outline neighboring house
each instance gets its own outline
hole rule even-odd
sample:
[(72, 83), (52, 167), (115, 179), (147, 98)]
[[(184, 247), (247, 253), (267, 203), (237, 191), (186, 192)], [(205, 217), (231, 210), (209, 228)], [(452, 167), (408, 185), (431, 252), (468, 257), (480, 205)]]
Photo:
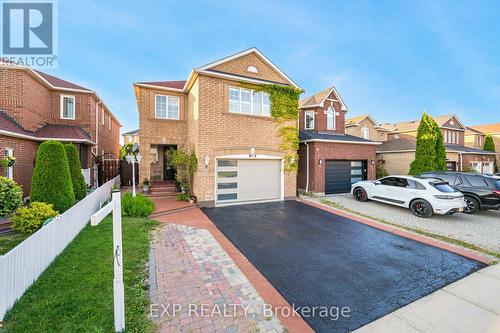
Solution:
[[(448, 171), (461, 171), (471, 168), (477, 172), (482, 173), (492, 173), (493, 169), (494, 154), (490, 152), (485, 151), (480, 148), (468, 147), (464, 144), (465, 140), (464, 136), (467, 129), (456, 115), (446, 115), (433, 118), (441, 129), (444, 140), (447, 158), (446, 162)], [(404, 122), (393, 124), (393, 131), (388, 134), (388, 141), (382, 143), (377, 149), (377, 160), (381, 160), (389, 174), (395, 174), (406, 175), (409, 171), (411, 162), (414, 160), (415, 154), (417, 133), (420, 122), (418, 119), (414, 121)]]
[[(210, 206), (234, 203), (279, 200), (296, 197), (296, 172), (287, 173), (283, 171), (284, 152), (280, 150), (279, 126), (270, 115), (270, 103), (268, 94), (249, 90), (246, 85), (251, 84), (263, 85), (274, 84), (299, 87), (255, 47), (194, 69), (186, 81), (140, 82), (133, 84), (140, 118), (139, 138), (143, 157), (140, 167), (140, 179), (149, 178), (153, 183), (175, 179), (175, 173), (165, 153), (169, 150), (182, 149), (194, 149), (198, 160), (198, 165), (194, 175), (193, 192), (200, 206)], [(283, 126), (293, 126), (295, 122), (286, 122)]]
[(346, 134), (355, 136), (374, 141), (387, 141), (387, 134), (393, 130), (391, 128), (387, 128), (375, 121), (373, 117), (368, 114), (364, 114), (356, 117), (346, 119), (345, 126), (345, 130)]
[(47, 140), (56, 140), (65, 143), (74, 143), (78, 149), (84, 175), (88, 184), (94, 184), (94, 176), (92, 170), (96, 156), (106, 153), (119, 154), (119, 136), (120, 124), (95, 92), (64, 80), (26, 67), (11, 65), (0, 65), (0, 160), (6, 156), (14, 156), (16, 160), (16, 165), (5, 173), (23, 186), (24, 195), (29, 195), (36, 154), (39, 144)]
[[(500, 165), (500, 123), (496, 123), (492, 124), (489, 124), (470, 126), (469, 129), (481, 132), (486, 135), (488, 134), (492, 135), (494, 141), (495, 147), (497, 154), (497, 164)], [(484, 144), (484, 139), (483, 141), (483, 146)]]
[(351, 184), (360, 180), (375, 179), (375, 164), (376, 158), (375, 147), (381, 143), (350, 135), (345, 133), (345, 116), (347, 108), (342, 99), (334, 87), (331, 87), (300, 101), (299, 133), (299, 164), (297, 185), (300, 190), (317, 194), (329, 194), (350, 192)]
[(122, 134), (124, 144), (128, 144), (130, 143), (135, 144), (135, 143), (139, 144), (139, 130), (138, 129), (128, 132)]
[(464, 145), (468, 147), (474, 148), (478, 148), (482, 149), (484, 146), (484, 141), (486, 136), (487, 135), (482, 132), (478, 130), (476, 130), (470, 127), (466, 127), (466, 130), (464, 134)]

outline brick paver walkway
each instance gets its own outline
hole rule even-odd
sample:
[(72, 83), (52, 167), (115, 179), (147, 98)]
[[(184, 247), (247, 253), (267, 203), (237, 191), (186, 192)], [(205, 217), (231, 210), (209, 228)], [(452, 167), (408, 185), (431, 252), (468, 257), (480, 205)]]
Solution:
[(208, 230), (189, 226), (169, 223), (157, 231), (153, 239), (150, 273), (153, 303), (151, 310), (151, 317), (160, 323), (160, 332), (166, 332), (282, 332), (284, 328), (275, 316), (264, 317), (264, 301), (252, 285)]
[[(430, 218), (425, 219), (416, 217), (407, 209), (373, 201), (363, 202), (358, 202), (349, 194), (341, 194), (339, 195), (329, 195), (324, 198), (348, 209), (376, 219), (382, 219), (403, 226), (415, 228), (437, 234), (468, 242), (496, 252), (500, 252), (500, 211), (482, 211), (476, 214), (471, 215), (465, 214), (456, 214), (452, 216), (446, 215), (435, 215)], [(321, 199), (310, 199), (319, 203)]]

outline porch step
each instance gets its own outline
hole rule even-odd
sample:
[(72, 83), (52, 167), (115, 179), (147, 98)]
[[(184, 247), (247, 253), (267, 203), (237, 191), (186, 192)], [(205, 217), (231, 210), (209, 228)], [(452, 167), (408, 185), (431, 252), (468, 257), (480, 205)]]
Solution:
[(177, 192), (175, 187), (171, 188), (150, 188), (150, 192), (153, 193), (175, 193)]
[(157, 193), (149, 192), (151, 193), (145, 194), (146, 197), (153, 198), (174, 198), (179, 193), (175, 192)]
[(149, 218), (156, 218), (158, 217), (167, 215), (183, 211), (190, 210), (197, 207), (197, 204), (190, 204), (190, 205), (183, 207), (167, 210), (156, 212), (150, 215)]
[(15, 231), (12, 227), (13, 222), (6, 222), (4, 223), (0, 223), (0, 235), (3, 234), (7, 234), (14, 233)]

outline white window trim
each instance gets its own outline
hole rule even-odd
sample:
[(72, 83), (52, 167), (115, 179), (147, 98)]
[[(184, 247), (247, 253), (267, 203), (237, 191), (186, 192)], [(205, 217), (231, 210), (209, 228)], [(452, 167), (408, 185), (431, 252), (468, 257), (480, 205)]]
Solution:
[[(369, 140), (370, 135), (369, 128), (366, 126), (365, 125), (362, 129), (362, 134), (364, 139), (368, 139)], [(366, 136), (365, 134), (366, 132)]]
[(101, 107), (101, 123), (103, 127), (105, 124), (105, 112), (104, 108)]
[[(60, 118), (62, 119), (75, 120), (76, 116), (76, 100), (75, 96), (71, 95), (65, 95), (61, 94), (60, 97)], [(73, 113), (73, 117), (64, 117), (64, 100), (65, 98), (72, 99), (73, 101), (73, 108), (74, 106)]]
[[(178, 120), (180, 119), (180, 100), (179, 96), (171, 95), (159, 94), (155, 94), (155, 98), (154, 102), (155, 106), (155, 118), (158, 119)], [(167, 97), (166, 98), (166, 117), (158, 117), (157, 110), (157, 96)], [(178, 110), (177, 114), (177, 118), (170, 118), (168, 115), (168, 99), (170, 98), (176, 98), (177, 100), (177, 106)]]
[[(253, 113), (254, 100), (253, 96), (256, 91), (251, 89), (230, 86), (228, 90), (228, 112), (234, 114), (239, 114), (260, 117), (270, 117), (270, 114), (271, 104), (269, 100), (269, 114), (264, 114), (264, 94), (268, 94), (265, 92), (261, 92), (261, 106), (260, 110), (261, 114), (257, 115)], [(241, 97), (241, 93), (242, 89), (250, 92), (250, 111), (249, 113), (245, 113), (241, 111), (242, 102)], [(238, 90), (238, 112), (232, 111), (230, 110), (231, 98), (230, 100), (230, 95), (229, 91), (232, 89)]]
[[(326, 123), (327, 130), (336, 130), (336, 113), (335, 109), (331, 106), (327, 109), (326, 116), (327, 116)], [(328, 125), (328, 115), (331, 113), (333, 117), (333, 124), (332, 128), (329, 128)]]
[[(313, 111), (306, 111), (304, 114), (304, 129), (307, 130), (314, 130), (315, 126), (315, 112)], [(312, 127), (307, 127), (307, 119), (308, 115), (312, 115)]]
[(108, 130), (111, 131), (112, 129), (112, 120), (111, 116), (108, 116)]

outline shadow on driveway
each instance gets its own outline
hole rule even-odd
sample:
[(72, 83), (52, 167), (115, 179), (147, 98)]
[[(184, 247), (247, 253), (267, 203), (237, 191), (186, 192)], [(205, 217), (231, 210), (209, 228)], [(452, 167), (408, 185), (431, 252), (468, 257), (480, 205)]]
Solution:
[[(205, 213), (225, 235), (294, 307), (325, 307), (334, 309), (327, 317), (317, 312), (315, 316), (302, 316), (316, 332), (346, 332), (360, 327), (422, 297), (483, 267), (482, 264), (449, 252), (397, 236), (296, 201), (287, 201), (272, 203), (243, 205), (202, 209)], [(350, 308), (350, 315), (335, 319), (335, 308)]]

